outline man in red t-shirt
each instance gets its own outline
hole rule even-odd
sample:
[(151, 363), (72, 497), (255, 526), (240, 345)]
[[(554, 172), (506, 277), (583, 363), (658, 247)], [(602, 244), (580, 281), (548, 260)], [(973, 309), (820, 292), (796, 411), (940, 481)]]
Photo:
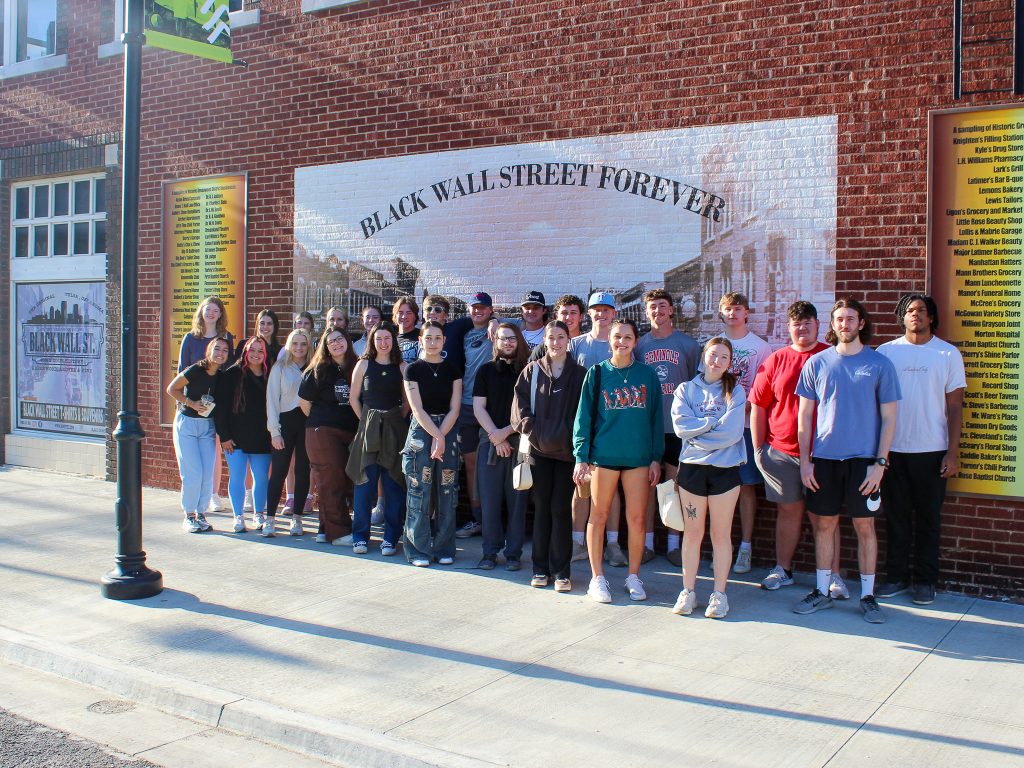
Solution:
[[(788, 308), (788, 326), (791, 344), (771, 354), (758, 371), (749, 398), (751, 406), (751, 429), (756, 463), (764, 478), (766, 498), (777, 504), (776, 543), (777, 564), (762, 582), (762, 589), (773, 590), (792, 584), (792, 559), (800, 539), (805, 509), (803, 485), (801, 481), (797, 432), (799, 399), (795, 392), (802, 368), (809, 357), (829, 347), (818, 340), (819, 326), (815, 305), (805, 301), (797, 301)], [(835, 599), (848, 598), (848, 592), (839, 575), (839, 532), (837, 528), (830, 594)], [(816, 519), (811, 516), (812, 527)]]

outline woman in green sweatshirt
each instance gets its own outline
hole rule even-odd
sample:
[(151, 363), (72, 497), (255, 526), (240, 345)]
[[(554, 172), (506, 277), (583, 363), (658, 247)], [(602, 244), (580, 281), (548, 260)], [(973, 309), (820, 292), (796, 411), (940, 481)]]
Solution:
[(624, 585), (632, 600), (645, 600), (646, 594), (638, 574), (644, 548), (645, 514), (649, 491), (660, 479), (660, 462), (664, 449), (664, 434), (662, 420), (661, 386), (654, 369), (633, 359), (633, 350), (639, 335), (635, 323), (627, 318), (613, 322), (610, 333), (611, 359), (593, 366), (587, 372), (574, 426), (575, 483), (580, 484), (591, 474), (592, 500), (587, 539), (592, 576), (588, 593), (596, 602), (611, 603), (609, 584), (603, 573), (603, 548), (607, 516), (620, 482), (624, 491), (628, 531), (629, 573)]

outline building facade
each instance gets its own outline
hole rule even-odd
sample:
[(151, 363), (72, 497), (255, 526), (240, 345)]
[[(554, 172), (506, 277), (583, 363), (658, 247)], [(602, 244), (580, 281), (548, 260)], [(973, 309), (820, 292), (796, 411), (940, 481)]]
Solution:
[[(389, 305), (400, 293), (436, 291), (464, 300), (470, 289), (493, 292), (496, 303), (513, 311), (525, 289), (543, 289), (548, 297), (605, 285), (639, 318), (641, 288), (663, 285), (675, 295), (678, 325), (701, 338), (717, 331), (717, 298), (726, 290), (744, 291), (752, 301), (754, 329), (778, 346), (785, 338), (785, 307), (800, 297), (826, 311), (837, 294), (858, 295), (876, 319), (878, 342), (897, 334), (892, 311), (901, 292), (926, 289), (927, 147), (929, 109), (1016, 102), (1008, 93), (1012, 53), (995, 45), (964, 71), (964, 90), (1004, 89), (952, 101), (952, 4), (945, 2), (794, 2), (767, 0), (706, 4), (637, 0), (553, 0), (549, 2), (386, 0), (265, 0), (240, 3), (232, 15), (234, 66), (148, 48), (144, 51), (139, 256), (140, 409), (143, 415), (145, 483), (170, 488), (178, 482), (168, 426), (160, 423), (161, 371), (163, 184), (174, 180), (247, 173), (245, 306), (246, 333), (263, 307), (282, 316), (340, 305), (353, 315), (368, 304)], [(109, 436), (118, 406), (120, 173), (122, 13), (115, 0), (0, 1), (0, 222), (0, 358), (0, 424), (2, 461), (112, 477), (115, 454)], [(943, 542), (945, 585), (964, 592), (1024, 595), (1024, 504), (1020, 499), (949, 498)], [(1010, 37), (1013, 14), (1010, 2), (978, 2), (966, 13), (967, 36)], [(756, 535), (770, 541), (772, 516), (763, 515)]]

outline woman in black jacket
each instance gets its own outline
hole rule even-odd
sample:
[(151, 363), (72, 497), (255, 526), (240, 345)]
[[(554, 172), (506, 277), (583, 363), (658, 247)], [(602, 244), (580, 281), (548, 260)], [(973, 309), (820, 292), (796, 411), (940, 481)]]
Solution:
[(253, 524), (265, 536), (273, 536), (273, 519), (268, 523), (265, 515), (269, 472), (272, 454), (271, 436), (267, 428), (266, 399), (267, 374), (269, 369), (267, 343), (259, 336), (254, 336), (244, 344), (240, 357), (222, 376), (218, 386), (217, 405), (214, 415), (217, 430), (229, 469), (229, 495), (234, 513), (234, 531), (240, 533), (246, 530), (244, 520), (245, 477), (248, 469), (252, 467), (254, 508)]
[(521, 373), (516, 384), (512, 410), (512, 426), (530, 441), (532, 464), (534, 516), (532, 550), (533, 569), (532, 586), (546, 587), (553, 575), (555, 592), (571, 591), (570, 566), (572, 551), (572, 498), (574, 487), (572, 476), (575, 463), (572, 439), (573, 426), (586, 371), (567, 354), (570, 333), (562, 321), (552, 321), (545, 326), (544, 341), (546, 353), (540, 360), (530, 363)]

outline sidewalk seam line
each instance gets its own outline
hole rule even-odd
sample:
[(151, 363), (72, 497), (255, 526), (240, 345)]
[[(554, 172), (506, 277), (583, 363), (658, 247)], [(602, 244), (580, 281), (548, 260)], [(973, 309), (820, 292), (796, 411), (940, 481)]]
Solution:
[(908, 672), (904, 677), (847, 738), (822, 765), (822, 768), (826, 768), (850, 742), (853, 738), (865, 728), (878, 713), (891, 699), (944, 641), (961, 623), (977, 602), (978, 598), (972, 598), (969, 604), (953, 624)]

